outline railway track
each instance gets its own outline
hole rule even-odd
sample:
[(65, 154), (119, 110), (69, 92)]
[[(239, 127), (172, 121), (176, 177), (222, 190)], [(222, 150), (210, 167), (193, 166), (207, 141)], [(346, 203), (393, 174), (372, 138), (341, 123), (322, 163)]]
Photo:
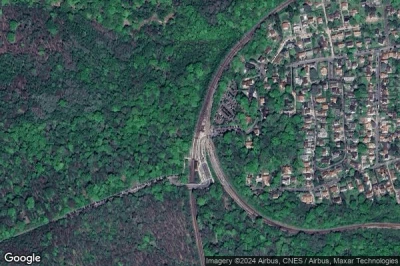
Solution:
[(277, 227), (284, 231), (291, 233), (297, 233), (302, 232), (308, 234), (326, 234), (332, 232), (339, 232), (352, 230), (359, 229), (373, 229), (371, 228), (380, 229), (400, 229), (400, 223), (365, 223), (355, 224), (344, 226), (340, 226), (328, 228), (321, 229), (303, 228), (295, 226), (280, 222), (265, 216), (259, 212), (240, 197), (233, 187), (229, 183), (220, 166), (219, 160), (215, 153), (215, 147), (211, 139), (209, 141), (208, 153), (209, 151), (210, 160), (214, 170), (218, 178), (224, 189), (233, 200), (244, 210), (252, 217), (261, 217), (264, 223), (272, 226)]
[[(291, 233), (295, 233), (302, 232), (308, 234), (326, 234), (332, 232), (337, 232), (361, 229), (369, 229), (373, 228), (382, 229), (400, 229), (400, 223), (365, 223), (334, 227), (322, 229), (302, 228), (280, 222), (265, 216), (260, 213), (242, 199), (230, 184), (228, 178), (226, 178), (218, 160), (213, 142), (209, 139), (207, 147), (207, 152), (214, 170), (218, 178), (224, 189), (235, 202), (252, 217), (261, 217), (264, 223), (273, 226), (277, 227), (284, 231)], [(252, 38), (254, 33), (267, 18), (273, 14), (280, 11), (295, 0), (291, 0), (283, 3), (278, 6), (261, 19), (256, 25), (245, 34), (241, 40), (234, 45), (219, 66), (212, 79), (208, 87), (204, 101), (196, 125), (194, 134), (193, 145), (194, 151), (200, 143), (198, 143), (200, 132), (204, 130), (206, 135), (210, 136), (210, 116), (213, 99), (214, 94), (221, 77), (224, 72), (230, 64), (234, 57)], [(189, 180), (194, 180), (194, 168), (191, 168)], [(197, 206), (194, 204), (190, 206), (195, 210), (197, 215)]]
[(260, 19), (258, 23), (249, 30), (231, 49), (219, 66), (212, 79), (208, 87), (205, 99), (202, 106), (196, 125), (195, 130), (195, 139), (197, 138), (201, 130), (202, 124), (205, 117), (209, 120), (213, 97), (220, 79), (223, 73), (227, 68), (238, 51), (242, 49), (252, 38), (254, 33), (267, 18), (285, 8), (296, 0), (288, 0), (279, 5), (262, 18)]
[[(219, 81), (222, 75), (229, 65), (238, 51), (242, 49), (251, 39), (257, 28), (271, 15), (281, 10), (294, 1), (295, 0), (289, 0), (278, 6), (261, 19), (253, 28), (249, 30), (239, 42), (235, 44), (233, 48), (229, 52), (219, 66), (210, 83), (207, 90), (206, 95), (201, 108), (200, 114), (196, 123), (191, 155), (192, 157), (189, 176), (189, 183), (195, 183), (194, 154), (197, 149), (199, 139), (199, 135), (202, 130), (203, 122), (209, 121), (213, 98), (215, 92)], [(196, 218), (197, 214), (197, 203), (191, 190), (190, 193), (190, 202), (192, 219), (199, 256), (201, 261), (201, 265), (205, 265), (204, 254), (201, 238)], [(205, 133), (209, 133), (210, 129), (209, 123)]]

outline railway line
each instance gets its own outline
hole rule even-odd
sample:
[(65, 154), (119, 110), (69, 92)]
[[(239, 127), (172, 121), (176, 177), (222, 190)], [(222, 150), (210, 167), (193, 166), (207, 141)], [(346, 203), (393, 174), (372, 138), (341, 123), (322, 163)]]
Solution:
[(230, 184), (225, 175), (220, 167), (220, 164), (218, 158), (215, 153), (215, 147), (212, 141), (213, 140), (209, 140), (208, 151), (211, 163), (216, 174), (224, 189), (233, 200), (244, 210), (253, 218), (257, 217), (261, 217), (264, 223), (272, 226), (277, 227), (284, 231), (291, 233), (295, 233), (302, 232), (308, 234), (326, 234), (332, 232), (337, 232), (353, 230), (358, 229), (393, 229), (400, 230), (400, 223), (365, 223), (355, 224), (344, 226), (340, 226), (328, 228), (321, 229), (303, 228), (287, 224), (270, 218), (264, 215), (259, 212), (240, 197), (233, 187)]
[[(195, 159), (195, 150), (203, 150), (197, 145), (206, 145), (207, 153), (216, 176), (226, 192), (242, 209), (248, 213), (250, 217), (261, 217), (265, 224), (279, 228), (283, 231), (290, 233), (297, 233), (302, 232), (308, 234), (326, 234), (332, 232), (339, 232), (360, 229), (387, 229), (400, 230), (400, 223), (376, 223), (363, 223), (327, 228), (304, 228), (295, 226), (278, 221), (264, 215), (259, 212), (245, 201), (241, 197), (230, 184), (221, 167), (218, 158), (216, 154), (216, 150), (211, 138), (211, 129), (210, 120), (213, 97), (220, 79), (227, 68), (230, 64), (234, 57), (252, 38), (254, 33), (264, 20), (276, 12), (278, 12), (294, 1), (293, 0), (285, 2), (278, 6), (264, 17), (251, 29), (247, 32), (239, 42), (234, 45), (219, 66), (212, 79), (208, 87), (201, 111), (197, 121), (193, 139), (192, 154), (192, 159)], [(191, 168), (189, 181), (194, 182), (194, 168)], [(206, 141), (199, 142), (201, 133), (206, 135)], [(191, 207), (197, 210), (197, 207), (194, 203)], [(199, 233), (195, 238), (200, 238)]]
[[(206, 95), (201, 108), (200, 114), (196, 123), (194, 135), (191, 152), (189, 183), (195, 183), (195, 169), (194, 164), (196, 158), (200, 158), (201, 154), (196, 155), (196, 151), (202, 151), (198, 147), (200, 144), (200, 133), (204, 131), (207, 136), (210, 135), (210, 124), (209, 124), (213, 98), (215, 92), (219, 81), (222, 75), (229, 65), (239, 50), (240, 50), (251, 40), (254, 33), (259, 26), (271, 15), (281, 10), (294, 1), (295, 0), (288, 0), (279, 5), (265, 16), (251, 29), (245, 34), (243, 38), (236, 43), (223, 60), (219, 66), (210, 83), (207, 90)], [(190, 193), (190, 202), (192, 219), (196, 240), (199, 256), (201, 261), (201, 265), (205, 265), (204, 254), (203, 248), (201, 242), (201, 237), (196, 219), (197, 213), (197, 208), (196, 201), (191, 190)]]
[(219, 66), (216, 72), (213, 76), (207, 90), (205, 98), (196, 124), (195, 131), (195, 139), (198, 138), (202, 125), (205, 120), (204, 118), (207, 118), (207, 123), (209, 120), (212, 104), (212, 100), (218, 84), (221, 77), (223, 73), (227, 68), (230, 64), (237, 52), (243, 48), (252, 38), (254, 33), (267, 18), (271, 16), (271, 15), (280, 11), (295, 1), (296, 0), (288, 0), (279, 5), (262, 18), (260, 19), (258, 23), (254, 26), (233, 46), (229, 52), (225, 57)]

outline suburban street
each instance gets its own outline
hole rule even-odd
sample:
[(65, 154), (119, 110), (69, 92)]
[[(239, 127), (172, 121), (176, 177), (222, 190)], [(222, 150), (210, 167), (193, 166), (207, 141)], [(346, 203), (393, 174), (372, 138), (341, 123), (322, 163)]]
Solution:
[(379, 112), (380, 108), (381, 85), (380, 76), (380, 70), (381, 66), (380, 59), (380, 52), (376, 50), (374, 54), (376, 58), (376, 93), (374, 102), (376, 115), (375, 136), (374, 134), (375, 142), (375, 162), (374, 166), (378, 165), (379, 159), (379, 141), (380, 131), (379, 133), (380, 125), (380, 116)]
[[(230, 51), (219, 66), (209, 85), (197, 123), (194, 135), (191, 156), (192, 161), (204, 156), (203, 147), (198, 147), (204, 145), (211, 165), (205, 164), (212, 168), (219, 182), (227, 194), (245, 211), (253, 218), (257, 217), (261, 217), (266, 224), (280, 228), (281, 230), (295, 233), (302, 232), (309, 234), (324, 234), (332, 232), (346, 231), (350, 230), (378, 228), (383, 229), (400, 229), (400, 223), (359, 223), (322, 229), (316, 228), (303, 228), (284, 223), (270, 218), (259, 212), (252, 206), (246, 202), (232, 186), (229, 179), (225, 174), (220, 164), (214, 144), (211, 138), (212, 134), (210, 120), (213, 97), (220, 79), (222, 75), (237, 53), (244, 45), (250, 41), (255, 31), (263, 20), (275, 12), (278, 12), (293, 1), (287, 1), (273, 10), (248, 32), (243, 37)], [(305, 60), (290, 65), (291, 67), (314, 62), (330, 61), (341, 58), (347, 58), (347, 56), (335, 56), (333, 52), (331, 37), (329, 32), (327, 32), (330, 40), (332, 52), (331, 57), (325, 58), (320, 58)], [(373, 53), (378, 54), (382, 51), (390, 50), (392, 47), (388, 46), (380, 49), (372, 49), (355, 54), (369, 54)], [(195, 182), (195, 169), (191, 167), (189, 182)], [(191, 198), (192, 216), (196, 214), (196, 205)], [(196, 219), (193, 219), (193, 227), (198, 228)], [(199, 251), (199, 256), (204, 253), (198, 245)], [(196, 232), (196, 238), (201, 238), (200, 234)], [(379, 84), (377, 93), (379, 95)]]

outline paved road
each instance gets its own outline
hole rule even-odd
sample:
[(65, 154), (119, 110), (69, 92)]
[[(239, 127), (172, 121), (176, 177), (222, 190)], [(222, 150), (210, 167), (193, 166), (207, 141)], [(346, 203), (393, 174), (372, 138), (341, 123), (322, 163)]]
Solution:
[(284, 191), (299, 192), (303, 192), (316, 191), (320, 189), (323, 189), (332, 185), (336, 184), (341, 180), (337, 178), (335, 178), (321, 185), (317, 185), (317, 186), (311, 188), (303, 187), (298, 188), (282, 187), (277, 190)]
[(369, 169), (375, 169), (379, 168), (383, 166), (385, 166), (389, 164), (395, 163), (400, 161), (400, 158), (396, 158), (398, 159), (394, 159), (386, 161), (385, 162), (379, 163)]
[[(189, 183), (195, 183), (195, 176), (194, 161), (196, 158), (200, 158), (201, 154), (196, 154), (196, 151), (201, 151), (198, 147), (201, 143), (199, 137), (204, 128), (205, 135), (210, 135), (210, 116), (214, 94), (217, 88), (218, 83), (222, 75), (229, 65), (239, 50), (240, 50), (251, 40), (256, 29), (260, 27), (261, 23), (265, 21), (270, 15), (280, 11), (295, 0), (288, 0), (275, 8), (258, 22), (257, 24), (244, 35), (242, 39), (237, 42), (229, 52), (219, 66), (208, 87), (207, 91), (195, 129), (191, 152), (191, 157), (189, 179)], [(201, 244), (201, 237), (199, 232), (196, 218), (197, 212), (197, 207), (193, 193), (190, 197), (190, 202), (193, 226), (194, 227), (199, 256), (201, 259), (201, 265), (205, 265), (203, 248)]]
[(236, 54), (240, 50), (251, 40), (256, 29), (260, 27), (261, 23), (265, 21), (268, 17), (275, 13), (280, 11), (296, 0), (290, 0), (285, 2), (278, 6), (261, 19), (258, 23), (243, 36), (241, 40), (236, 43), (229, 52), (219, 66), (210, 83), (208, 87), (205, 99), (203, 103), (199, 117), (197, 121), (195, 132), (195, 139), (197, 139), (199, 135), (201, 130), (202, 124), (207, 117), (206, 122), (209, 122), (209, 120), (212, 104), (214, 94), (217, 88), (218, 83), (222, 75), (233, 59)]
[(388, 9), (387, 10), (388, 6), (389, 5), (385, 5), (384, 10), (384, 22), (385, 26), (384, 24), (385, 39), (386, 45), (389, 45), (390, 44), (389, 31), (387, 15)]
[[(396, 229), (400, 229), (400, 223), (369, 223), (355, 224), (322, 229), (315, 229), (303, 228), (284, 223), (270, 218), (260, 213), (239, 196), (235, 190), (230, 184), (221, 167), (217, 156), (215, 147), (211, 139), (207, 137), (207, 141), (202, 143), (201, 145), (205, 145), (214, 171), (217, 177), (224, 189), (236, 203), (252, 217), (261, 217), (266, 224), (278, 227), (282, 230), (296, 233), (299, 232), (303, 232), (309, 234), (325, 234), (331, 232), (352, 230), (364, 228)], [(282, 4), (273, 10), (249, 31), (244, 36), (229, 52), (218, 68), (209, 85), (203, 105), (197, 122), (193, 141), (192, 152), (192, 158), (195, 158), (194, 150), (202, 150), (197, 148), (200, 133), (203, 132), (208, 136), (210, 136), (210, 114), (213, 100), (213, 96), (216, 90), (219, 81), (223, 73), (229, 65), (236, 54), (244, 45), (250, 41), (255, 31), (266, 18), (275, 12), (279, 12), (294, 0), (290, 0)], [(194, 169), (191, 169), (190, 180), (194, 180)], [(194, 204), (192, 209), (196, 208)]]
[(325, 62), (332, 62), (335, 60), (342, 59), (346, 59), (348, 58), (347, 54), (346, 56), (336, 56), (315, 58), (298, 61), (293, 63), (288, 66), (293, 67), (297, 67), (303, 65), (314, 63)]
[(363, 229), (377, 228), (382, 229), (400, 229), (400, 223), (367, 223), (355, 224), (344, 226), (340, 226), (322, 229), (303, 228), (284, 223), (270, 218), (264, 215), (259, 212), (245, 201), (241, 197), (236, 191), (230, 184), (227, 178), (220, 167), (220, 162), (219, 164), (218, 158), (215, 153), (215, 147), (212, 141), (210, 139), (209, 144), (210, 148), (208, 150), (210, 158), (211, 163), (216, 174), (218, 178), (224, 189), (236, 203), (252, 217), (261, 217), (266, 224), (280, 228), (281, 230), (293, 233), (303, 232), (307, 234), (326, 234), (331, 232), (348, 231), (348, 230)]
[(374, 166), (378, 165), (379, 161), (379, 151), (380, 131), (380, 117), (379, 113), (380, 105), (381, 87), (381, 83), (380, 74), (381, 64), (380, 60), (381, 56), (380, 52), (377, 50), (375, 50), (376, 62), (376, 79), (377, 83), (376, 86), (376, 93), (374, 101), (375, 110), (376, 114), (375, 129), (375, 133), (374, 137), (375, 141), (375, 162)]

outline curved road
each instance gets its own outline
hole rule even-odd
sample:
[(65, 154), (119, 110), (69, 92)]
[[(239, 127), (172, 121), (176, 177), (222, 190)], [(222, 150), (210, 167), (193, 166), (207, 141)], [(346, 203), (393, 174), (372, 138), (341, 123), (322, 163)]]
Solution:
[(238, 51), (242, 49), (252, 38), (254, 33), (260, 26), (265, 20), (273, 14), (278, 12), (285, 8), (296, 0), (288, 0), (279, 5), (271, 11), (266, 15), (241, 38), (231, 49), (222, 62), (219, 66), (210, 83), (208, 87), (205, 99), (203, 102), (202, 108), (196, 125), (195, 132), (195, 139), (198, 138), (202, 125), (203, 121), (209, 122), (210, 115), (213, 99), (214, 94), (217, 88), (217, 86), (222, 75), (229, 65)]
[[(189, 183), (195, 183), (195, 177), (194, 160), (196, 159), (195, 154), (198, 149), (199, 144), (199, 135), (202, 130), (203, 122), (205, 122), (207, 135), (210, 135), (210, 116), (214, 93), (215, 93), (218, 83), (222, 75), (229, 65), (238, 51), (242, 49), (252, 38), (253, 35), (256, 30), (270, 15), (280, 11), (295, 0), (288, 0), (278, 6), (261, 19), (253, 28), (249, 30), (239, 42), (235, 44), (226, 56), (223, 61), (219, 66), (208, 87), (204, 101), (196, 124), (193, 142), (191, 152), (190, 172), (189, 177)], [(201, 262), (201, 265), (205, 265), (205, 261), (201, 238), (196, 218), (197, 216), (197, 207), (196, 200), (192, 192), (190, 192), (190, 201), (192, 221), (195, 234), (198, 251)]]
[[(208, 152), (213, 169), (224, 189), (236, 203), (252, 217), (261, 217), (266, 224), (280, 228), (282, 230), (294, 233), (303, 232), (309, 234), (313, 234), (317, 233), (322, 234), (333, 232), (352, 230), (364, 228), (368, 229), (372, 228), (387, 229), (400, 229), (400, 223), (366, 223), (349, 225), (323, 229), (311, 229), (298, 227), (280, 222), (263, 215), (251, 206), (244, 200), (238, 194), (229, 183), (228, 180), (220, 166), (218, 158), (215, 151), (215, 147), (211, 139), (208, 139), (207, 147), (206, 148)], [(194, 159), (193, 153), (197, 150), (198, 143), (200, 133), (204, 131), (208, 137), (210, 134), (210, 120), (213, 97), (220, 79), (222, 75), (229, 65), (236, 54), (241, 49), (251, 40), (254, 33), (261, 23), (272, 14), (281, 10), (294, 1), (295, 0), (291, 0), (283, 3), (274, 9), (257, 23), (251, 30), (247, 32), (241, 40), (232, 48), (218, 68), (209, 85), (203, 105), (197, 122), (193, 141), (192, 152), (192, 158)], [(195, 204), (191, 204), (193, 209), (191, 214), (196, 213), (196, 208)], [(190, 175), (190, 180), (194, 180), (194, 168)], [(201, 236), (196, 235), (196, 238)]]
[(288, 232), (293, 233), (303, 232), (309, 234), (324, 234), (332, 232), (344, 231), (358, 229), (376, 228), (385, 229), (400, 229), (400, 223), (368, 223), (356, 224), (344, 226), (339, 226), (330, 228), (322, 229), (313, 229), (303, 228), (287, 224), (270, 218), (262, 214), (255, 209), (240, 197), (233, 187), (229, 183), (225, 175), (220, 167), (220, 164), (218, 158), (215, 153), (215, 147), (212, 141), (210, 139), (208, 150), (210, 158), (211, 163), (216, 174), (224, 189), (237, 204), (243, 209), (252, 217), (261, 217), (266, 224), (277, 227), (283, 230)]
[[(214, 94), (217, 88), (218, 83), (222, 75), (232, 61), (233, 57), (250, 41), (257, 28), (272, 14), (278, 12), (296, 0), (288, 0), (275, 8), (265, 16), (252, 28), (248, 31), (240, 41), (236, 43), (226, 56), (219, 66), (210, 83), (208, 86), (207, 92), (201, 108), (200, 114), (197, 120), (191, 152), (190, 156), (192, 159), (190, 163), (189, 183), (194, 183), (195, 179), (194, 160), (196, 159), (195, 154), (197, 150), (202, 150), (197, 147), (200, 145), (199, 140), (199, 136), (203, 126), (203, 122), (205, 123), (207, 135), (210, 135), (210, 116), (213, 99)], [(197, 247), (201, 263), (201, 265), (205, 265), (204, 253), (199, 229), (196, 218), (197, 216), (197, 208), (196, 199), (191, 191), (190, 193), (190, 207), (192, 218), (193, 228), (195, 232)]]

